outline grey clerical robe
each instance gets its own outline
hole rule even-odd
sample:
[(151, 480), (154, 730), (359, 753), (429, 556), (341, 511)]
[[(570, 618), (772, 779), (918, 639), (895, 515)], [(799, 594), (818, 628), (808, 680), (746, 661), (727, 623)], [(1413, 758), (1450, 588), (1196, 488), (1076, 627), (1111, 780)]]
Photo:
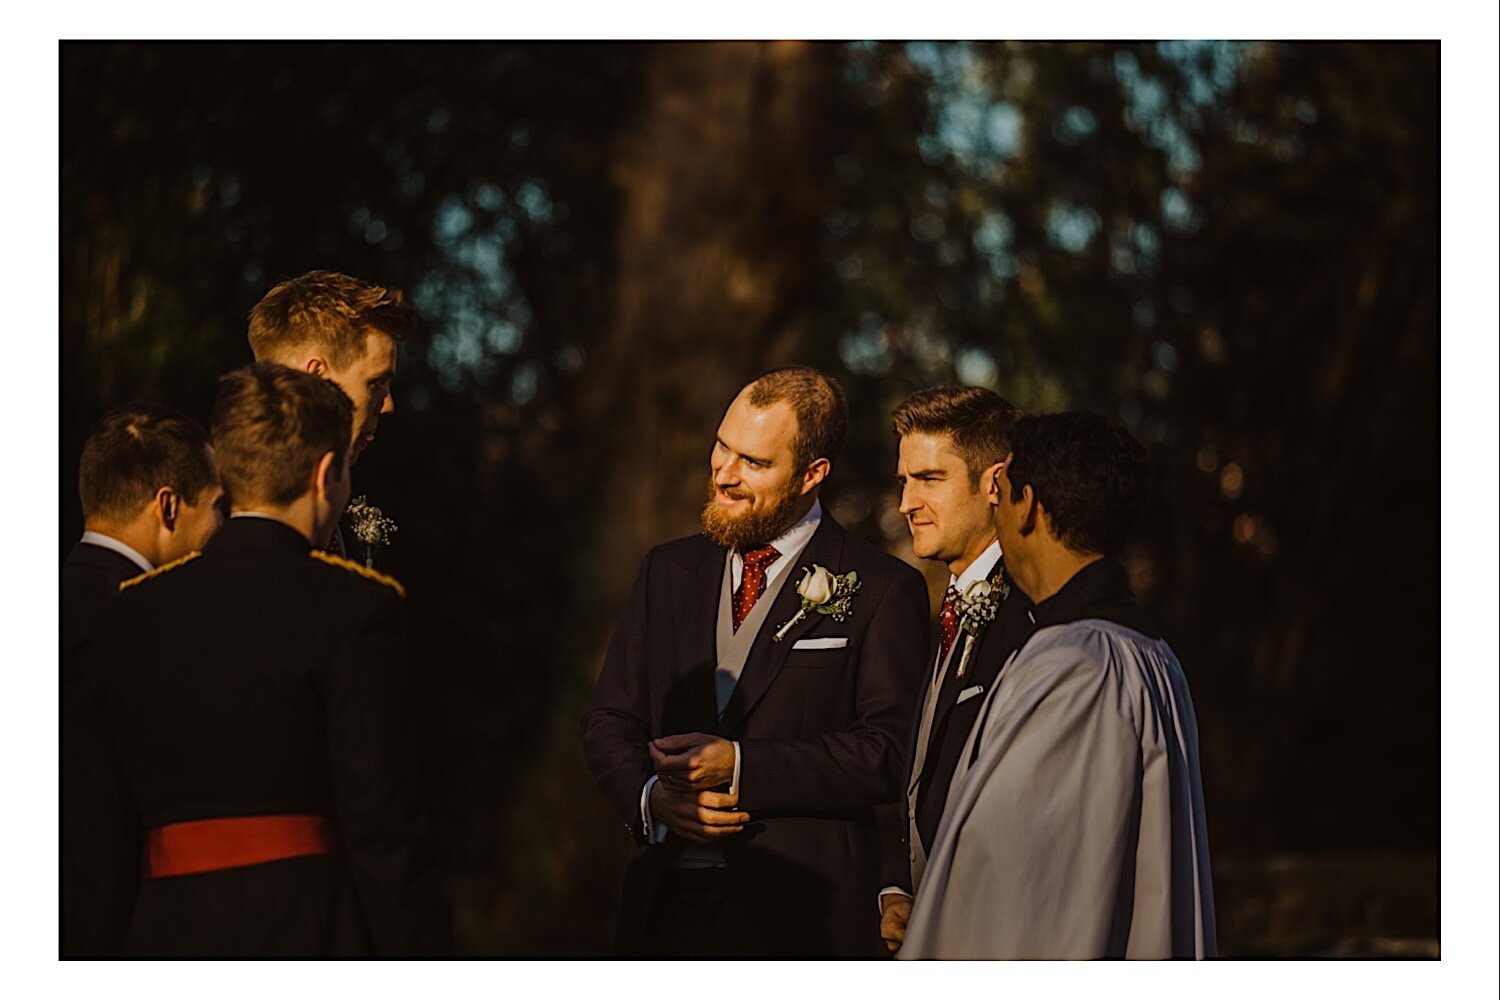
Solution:
[(1004, 669), (963, 752), (899, 958), (1040, 959), (1211, 957), (1215, 954), (1214, 914), (1195, 718), (1181, 666), (1166, 642), (1099, 617), (1043, 627)]

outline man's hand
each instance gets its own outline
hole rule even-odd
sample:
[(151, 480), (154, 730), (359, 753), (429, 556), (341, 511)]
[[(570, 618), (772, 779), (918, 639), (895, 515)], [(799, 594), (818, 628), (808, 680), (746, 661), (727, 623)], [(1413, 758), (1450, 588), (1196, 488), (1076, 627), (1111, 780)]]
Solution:
[(738, 800), (737, 796), (706, 791), (696, 792), (675, 791), (665, 787), (660, 779), (650, 790), (650, 808), (652, 820), (666, 825), (673, 834), (698, 843), (711, 843), (742, 831), (750, 818), (747, 813), (734, 810)]
[(880, 897), (881, 913), (880, 932), (890, 952), (894, 953), (901, 947), (912, 908), (913, 901), (911, 897), (898, 893), (888, 893)]
[(672, 790), (681, 792), (710, 790), (731, 783), (734, 774), (735, 750), (731, 741), (701, 733), (690, 733), (663, 737), (653, 740), (647, 745), (660, 782)]

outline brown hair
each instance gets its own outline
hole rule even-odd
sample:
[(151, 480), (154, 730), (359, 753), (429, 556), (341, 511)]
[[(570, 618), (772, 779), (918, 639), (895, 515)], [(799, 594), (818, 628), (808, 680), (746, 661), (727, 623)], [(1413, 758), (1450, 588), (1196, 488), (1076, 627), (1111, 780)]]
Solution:
[(374, 330), (388, 335), (398, 342), (404, 340), (415, 326), (416, 314), (400, 290), (367, 283), (337, 272), (320, 269), (277, 284), (250, 310), (248, 340), (256, 361), (296, 361), (288, 356), (298, 347), (315, 346), (326, 353), (330, 366), (342, 370), (363, 356), (367, 335)]
[(798, 471), (803, 471), (819, 457), (834, 461), (843, 446), (848, 420), (847, 400), (839, 383), (822, 372), (807, 366), (786, 366), (766, 372), (750, 383), (749, 403), (758, 408), (765, 408), (777, 402), (788, 402), (796, 416), (798, 428), (792, 447)]
[(310, 477), (324, 453), (334, 452), (335, 466), (341, 468), (351, 443), (353, 404), (335, 383), (281, 365), (262, 363), (237, 370), (221, 377), (221, 390), (211, 412), (212, 437), (226, 493), (234, 504), (265, 502), (280, 506), (293, 502), (308, 490)]
[(892, 412), (897, 436), (923, 433), (948, 436), (968, 469), (972, 488), (977, 489), (983, 470), (1004, 460), (1011, 453), (1011, 437), (1022, 411), (991, 390), (973, 386), (943, 385), (919, 391), (910, 396)]
[(132, 519), (162, 487), (171, 487), (186, 503), (193, 504), (203, 491), (218, 482), (212, 459), (208, 456), (209, 438), (200, 423), (164, 406), (134, 404), (108, 412), (96, 423), (84, 445), (79, 467), (79, 495), (85, 519), (101, 519), (112, 522)]

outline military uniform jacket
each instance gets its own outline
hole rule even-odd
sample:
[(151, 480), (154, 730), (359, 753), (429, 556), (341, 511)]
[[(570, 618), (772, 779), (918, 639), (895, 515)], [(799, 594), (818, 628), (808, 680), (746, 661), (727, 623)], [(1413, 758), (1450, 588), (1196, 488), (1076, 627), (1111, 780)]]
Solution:
[[(246, 517), (230, 520), (200, 556), (132, 583), (107, 607), (82, 654), (88, 700), (99, 711), (99, 752), (116, 762), (134, 824), (141, 830), (200, 819), (308, 813), (334, 818), (343, 850), (209, 872), (151, 879), (142, 883), (124, 943), (128, 955), (428, 955), (449, 949), (451, 930), (418, 790), (405, 663), (405, 626), (398, 586), (311, 551), (305, 537), (277, 521)], [(83, 771), (80, 780), (105, 781), (103, 767)], [(112, 800), (102, 789), (87, 798), (101, 804)]]
[[(774, 601), (721, 718), (716, 711), (715, 687), (717, 611), (727, 552), (702, 534), (666, 543), (647, 554), (611, 643), (581, 731), (586, 761), (614, 811), (636, 835), (623, 892), (617, 948), (626, 955), (639, 952), (656, 885), (684, 843), (670, 834), (664, 844), (645, 846), (639, 807), (642, 787), (653, 772), (647, 741), (667, 735), (702, 731), (740, 742), (740, 807), (752, 817), (743, 833), (718, 841), (773, 955), (882, 955), (874, 897), (881, 870), (875, 806), (896, 801), (905, 769), (904, 746), (924, 668), (928, 604), (921, 574), (840, 527), (827, 513), (778, 590), (760, 599)], [(801, 607), (795, 587), (803, 569), (816, 563), (838, 575), (857, 570), (861, 584), (844, 623), (812, 611), (778, 642), (772, 637)], [(796, 648), (799, 639), (833, 639), (825, 648)]]

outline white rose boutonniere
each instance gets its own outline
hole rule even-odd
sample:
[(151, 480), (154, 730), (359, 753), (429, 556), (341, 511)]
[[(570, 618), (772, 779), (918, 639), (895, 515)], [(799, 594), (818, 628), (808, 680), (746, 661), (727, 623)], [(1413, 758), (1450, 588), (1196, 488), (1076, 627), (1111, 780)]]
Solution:
[(346, 510), (352, 531), (364, 551), (364, 565), (368, 568), (373, 568), (375, 551), (377, 547), (389, 544), (398, 526), (377, 507), (368, 503), (365, 495), (353, 499)]
[(810, 568), (803, 567), (803, 576), (797, 585), (796, 590), (801, 599), (801, 607), (793, 618), (782, 625), (773, 637), (773, 641), (780, 642), (791, 628), (803, 619), (811, 611), (830, 616), (836, 621), (844, 621), (850, 609), (853, 595), (861, 585), (856, 571), (837, 576), (821, 565), (815, 564)]
[(959, 628), (966, 633), (964, 647), (955, 677), (963, 677), (980, 631), (996, 617), (1001, 601), (1008, 597), (1009, 589), (1002, 576), (998, 575), (992, 580), (979, 580), (971, 583), (960, 597), (958, 602)]

